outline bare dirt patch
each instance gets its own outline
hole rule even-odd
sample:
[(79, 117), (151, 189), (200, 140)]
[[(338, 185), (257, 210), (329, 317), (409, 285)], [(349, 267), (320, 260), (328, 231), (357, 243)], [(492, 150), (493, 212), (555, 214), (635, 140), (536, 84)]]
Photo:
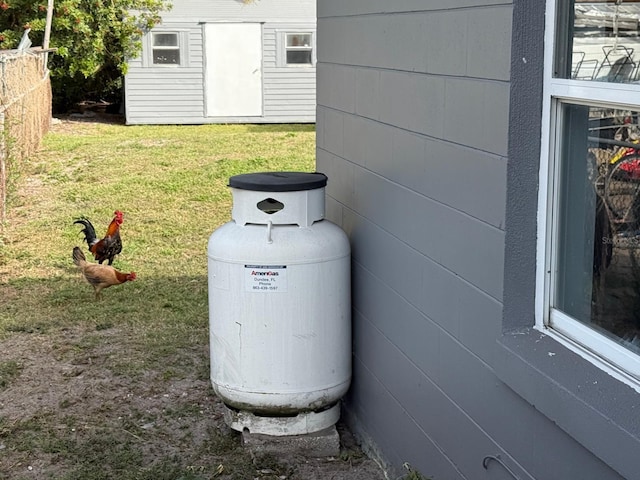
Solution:
[(13, 364), (17, 373), (0, 385), (0, 433), (0, 479), (92, 478), (291, 479), (384, 479), (376, 463), (362, 454), (350, 433), (341, 424), (342, 452), (339, 458), (304, 458), (286, 455), (252, 458), (240, 444), (240, 436), (223, 423), (223, 407), (212, 391), (208, 379), (208, 351), (204, 344), (180, 352), (174, 362), (165, 363), (164, 368), (129, 372), (126, 365), (127, 351), (132, 347), (127, 340), (127, 332), (114, 329), (99, 331), (77, 328), (46, 334), (18, 332), (0, 342), (3, 365)]
[[(198, 276), (148, 276), (125, 290), (109, 291), (110, 303), (74, 305), (93, 301), (91, 292), (72, 267), (67, 253), (64, 262), (47, 260), (41, 252), (33, 253), (22, 244), (34, 241), (33, 235), (18, 235), (27, 223), (42, 216), (42, 203), (55, 199), (54, 188), (34, 174), (20, 182), (17, 204), (12, 207), (7, 238), (13, 252), (4, 265), (0, 255), (0, 308), (4, 321), (0, 336), (0, 480), (44, 479), (79, 480), (202, 480), (206, 479), (351, 480), (381, 480), (385, 477), (375, 462), (364, 455), (351, 434), (342, 424), (338, 425), (343, 447), (338, 458), (307, 458), (289, 454), (253, 456), (241, 446), (240, 434), (228, 428), (223, 419), (223, 406), (213, 392), (209, 378), (209, 350), (204, 322), (206, 297), (206, 283)], [(52, 132), (70, 132), (74, 135), (94, 135), (98, 127), (86, 117), (68, 117), (54, 123)], [(144, 315), (125, 300), (139, 294), (155, 300), (140, 304), (152, 312)], [(61, 242), (61, 230), (46, 224), (46, 242)], [(116, 123), (122, 120), (102, 114), (90, 118)], [(172, 311), (185, 312), (173, 323), (166, 321)]]

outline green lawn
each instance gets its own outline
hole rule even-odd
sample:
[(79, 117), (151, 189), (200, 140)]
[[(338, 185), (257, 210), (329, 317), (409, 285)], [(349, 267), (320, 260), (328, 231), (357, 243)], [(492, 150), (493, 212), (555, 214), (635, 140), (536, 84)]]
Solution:
[[(206, 244), (213, 230), (230, 219), (231, 199), (227, 183), (230, 176), (247, 172), (287, 170), (314, 171), (315, 132), (313, 125), (287, 125), (129, 126), (79, 122), (56, 127), (47, 135), (40, 153), (23, 164), (15, 185), (18, 191), (10, 197), (8, 219), (0, 245), (0, 298), (12, 299), (0, 305), (0, 332), (57, 329), (82, 321), (101, 326), (125, 323), (161, 334), (163, 329), (205, 328), (206, 322)], [(71, 260), (71, 251), (74, 245), (86, 246), (73, 219), (85, 214), (95, 225), (98, 235), (103, 234), (116, 208), (124, 212), (125, 222), (122, 228), (123, 251), (114, 264), (118, 269), (137, 272), (138, 281), (105, 290), (103, 303), (93, 302), (92, 288), (79, 282)]]
[[(313, 125), (126, 126), (102, 123), (63, 123), (53, 127), (38, 154), (22, 163), (13, 181), (7, 219), (0, 242), (0, 479), (42, 478), (90, 480), (201, 479), (293, 478), (291, 468), (268, 458), (253, 460), (240, 446), (238, 438), (223, 425), (220, 403), (213, 396), (208, 378), (207, 240), (216, 227), (230, 220), (231, 200), (227, 182), (231, 175), (261, 171), (314, 171), (315, 134)], [(79, 275), (70, 258), (74, 245), (87, 249), (74, 218), (84, 215), (91, 219), (100, 235), (104, 233), (115, 209), (124, 211), (123, 250), (113, 265), (123, 271), (137, 271), (137, 281), (104, 290), (102, 301), (95, 301), (93, 290)]]

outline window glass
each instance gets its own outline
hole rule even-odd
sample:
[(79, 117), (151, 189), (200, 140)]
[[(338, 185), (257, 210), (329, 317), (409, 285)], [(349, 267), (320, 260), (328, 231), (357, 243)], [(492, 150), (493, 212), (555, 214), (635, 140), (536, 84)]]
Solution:
[(178, 33), (152, 33), (152, 50), (153, 64), (179, 65), (181, 61), (179, 41)]
[(311, 51), (287, 51), (287, 64), (312, 64)]
[(154, 47), (178, 47), (178, 39), (176, 33), (154, 33), (153, 38), (153, 43)]
[(544, 256), (539, 259), (538, 285), (545, 294), (539, 297), (536, 325), (568, 342), (580, 354), (615, 376), (619, 375), (640, 391), (640, 76), (640, 40), (639, 36), (640, 1), (622, 1), (548, 0), (546, 47), (554, 50), (545, 66), (544, 131), (541, 164), (541, 199), (543, 203), (539, 226), (541, 233), (539, 247)]
[(562, 2), (558, 12), (558, 31), (555, 75), (560, 78), (622, 83), (630, 83), (640, 81), (640, 40), (639, 36), (640, 4), (634, 0), (620, 1), (584, 1), (578, 0), (574, 2)]
[(311, 34), (287, 34), (287, 47), (307, 47), (307, 48), (311, 47)]
[(561, 113), (563, 138), (560, 153), (559, 192), (558, 205), (557, 272), (554, 307), (571, 317), (595, 329), (631, 350), (640, 353), (640, 145), (639, 112), (582, 105), (563, 104)]
[(171, 64), (180, 65), (180, 55), (179, 50), (164, 50), (154, 49), (153, 56), (153, 64)]
[(312, 54), (313, 49), (312, 44), (312, 33), (287, 33), (286, 36), (285, 52), (286, 62), (287, 65), (312, 65), (313, 61)]

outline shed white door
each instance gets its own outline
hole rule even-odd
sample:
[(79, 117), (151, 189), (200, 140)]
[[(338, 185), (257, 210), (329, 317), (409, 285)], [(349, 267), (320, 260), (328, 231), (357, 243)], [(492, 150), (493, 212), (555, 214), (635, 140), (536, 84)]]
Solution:
[(205, 79), (207, 116), (262, 116), (262, 29), (261, 24), (244, 23), (230, 24), (206, 24), (205, 29), (205, 38), (206, 66)]

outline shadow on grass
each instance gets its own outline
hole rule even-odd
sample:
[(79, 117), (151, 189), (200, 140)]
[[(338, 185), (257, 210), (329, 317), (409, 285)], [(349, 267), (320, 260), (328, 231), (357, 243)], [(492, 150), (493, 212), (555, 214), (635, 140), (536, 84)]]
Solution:
[(185, 370), (198, 370), (199, 377), (208, 378), (208, 309), (206, 276), (153, 277), (109, 288), (104, 291), (103, 299), (96, 302), (92, 287), (80, 278), (62, 276), (50, 279), (22, 278), (0, 286), (0, 296), (10, 289), (11, 301), (0, 304), (0, 340), (22, 335), (25, 342), (30, 338), (39, 345), (46, 344), (67, 360), (82, 363), (84, 358), (91, 363), (102, 357), (114, 375), (141, 379), (150, 371), (160, 370), (163, 376), (169, 378)]
[(161, 331), (171, 326), (206, 328), (208, 315), (207, 290), (207, 278), (202, 276), (150, 277), (140, 275), (136, 281), (110, 287), (103, 290), (101, 299), (96, 301), (93, 288), (70, 267), (72, 274), (45, 279), (35, 278), (18, 278), (0, 286), (0, 295), (9, 300), (0, 304), (0, 331), (11, 332), (44, 333), (51, 329), (67, 328), (79, 324), (93, 324), (97, 329), (123, 325), (154, 328)]

